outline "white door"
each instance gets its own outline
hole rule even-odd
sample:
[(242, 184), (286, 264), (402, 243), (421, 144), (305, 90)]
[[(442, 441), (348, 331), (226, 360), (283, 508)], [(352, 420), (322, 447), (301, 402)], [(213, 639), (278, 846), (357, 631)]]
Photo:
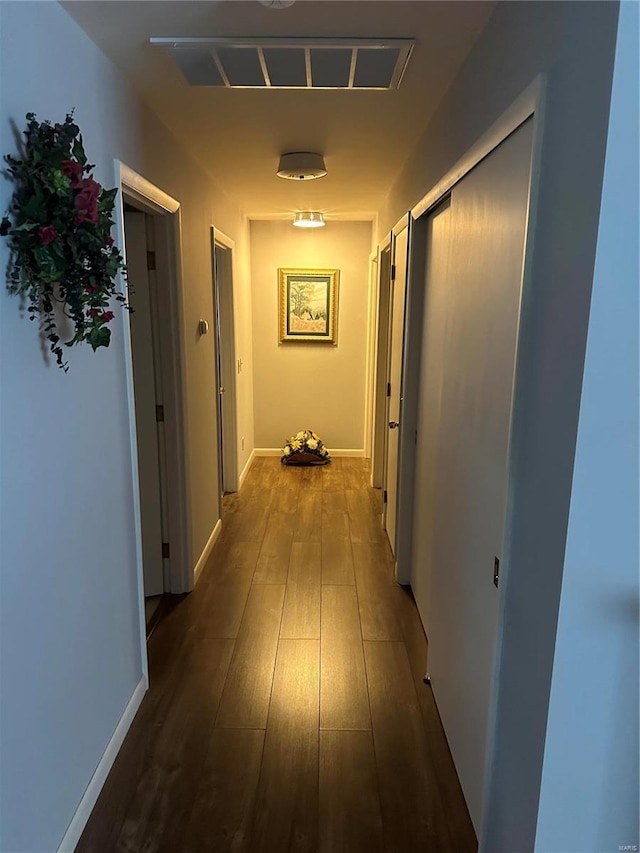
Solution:
[(442, 395), (445, 369), (443, 350), (447, 324), (447, 311), (452, 268), (451, 204), (449, 198), (427, 217), (426, 281), (427, 285), (424, 303), (418, 420), (418, 432), (416, 446), (416, 473), (413, 514), (413, 536), (411, 586), (424, 624), (430, 637), (430, 632), (427, 617), (429, 610), (432, 573), (434, 569), (433, 550), (438, 497), (437, 488)]
[(494, 560), (501, 560), (505, 529), (509, 442), (530, 180), (532, 120), (525, 123), (452, 188), (450, 200), (429, 215), (427, 259), (414, 504), (412, 586), (429, 641), (429, 671), (438, 707), (477, 834), (481, 834), (486, 743), (498, 620), (498, 592), (494, 584)]
[(145, 214), (136, 212), (125, 212), (125, 223), (126, 263), (131, 290), (130, 300), (133, 311), (130, 320), (134, 382), (135, 408), (143, 555), (144, 589), (145, 597), (162, 594), (164, 590), (162, 542), (162, 510), (159, 443), (156, 404), (156, 372), (154, 366), (153, 315), (153, 304), (149, 278)]
[(399, 431), (401, 415), (401, 404), (403, 351), (404, 339), (408, 236), (408, 226), (396, 235), (394, 243), (394, 275), (392, 279), (392, 298), (391, 302), (388, 386), (387, 439), (385, 485), (386, 499), (384, 514), (384, 525), (393, 553), (395, 553), (399, 442)]
[(218, 434), (220, 495), (236, 491), (238, 487), (237, 458), (236, 393), (236, 370), (233, 296), (232, 249), (218, 242), (214, 242), (214, 302), (216, 345), (216, 378), (218, 394)]

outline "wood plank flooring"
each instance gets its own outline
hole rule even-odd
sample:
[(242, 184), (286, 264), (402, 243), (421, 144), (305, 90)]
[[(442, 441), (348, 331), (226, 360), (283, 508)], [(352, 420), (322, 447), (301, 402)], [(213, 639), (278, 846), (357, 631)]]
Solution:
[(226, 499), (222, 533), (194, 592), (178, 599), (149, 640), (150, 686), (76, 849), (77, 853), (219, 853), (476, 853), (477, 843), (430, 688), (421, 681), (426, 668), (426, 641), (411, 593), (394, 582), (390, 549), (379, 523), (379, 492), (368, 487), (368, 461), (341, 457), (322, 468), (285, 468), (274, 458), (256, 458), (241, 492)]

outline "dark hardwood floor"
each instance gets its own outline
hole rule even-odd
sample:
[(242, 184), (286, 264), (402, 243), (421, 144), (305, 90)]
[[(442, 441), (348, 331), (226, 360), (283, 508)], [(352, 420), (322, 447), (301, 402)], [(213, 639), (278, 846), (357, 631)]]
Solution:
[(266, 853), (472, 853), (478, 846), (430, 689), (421, 682), (426, 666), (426, 641), (411, 594), (393, 581), (391, 553), (378, 523), (379, 493), (368, 487), (367, 461), (340, 457), (324, 468), (285, 468), (274, 458), (256, 458), (241, 492), (226, 499), (223, 532), (194, 592), (180, 600), (157, 627), (149, 642), (150, 686), (78, 845), (77, 852), (200, 853), (227, 851)]

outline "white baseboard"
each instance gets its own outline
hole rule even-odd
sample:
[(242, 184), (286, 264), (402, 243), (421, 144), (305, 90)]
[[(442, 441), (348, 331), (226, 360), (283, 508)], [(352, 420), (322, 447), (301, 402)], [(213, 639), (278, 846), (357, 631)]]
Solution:
[(242, 487), (244, 481), (248, 473), (252, 463), (255, 457), (256, 453), (255, 449), (253, 449), (241, 474), (239, 478), (238, 489)]
[[(329, 449), (330, 456), (337, 457), (357, 457), (362, 458), (366, 455), (364, 449)], [(282, 452), (281, 448), (256, 448), (253, 452), (256, 457), (266, 457), (281, 456)]]
[(222, 519), (218, 519), (212, 532), (194, 569), (194, 587), (195, 587), (217, 540), (222, 530)]
[(83, 831), (108, 775), (131, 724), (148, 688), (148, 679), (143, 675), (135, 689), (125, 709), (88, 785), (74, 815), (58, 848), (58, 853), (73, 853), (79, 841)]

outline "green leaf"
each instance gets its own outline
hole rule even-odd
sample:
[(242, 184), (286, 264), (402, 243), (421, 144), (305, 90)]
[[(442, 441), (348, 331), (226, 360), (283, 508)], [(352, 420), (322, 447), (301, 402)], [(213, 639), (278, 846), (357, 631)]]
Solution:
[(120, 260), (114, 256), (110, 256), (107, 260), (105, 264), (105, 270), (110, 279), (113, 279), (117, 273), (121, 265)]
[(103, 190), (100, 196), (100, 200), (99, 205), (100, 210), (108, 210), (112, 209), (114, 202), (116, 196), (119, 188), (114, 188), (109, 190)]
[(38, 227), (40, 223), (32, 222), (25, 222), (20, 225), (14, 227), (12, 232), (25, 231), (29, 231), (34, 229)]
[(80, 137), (74, 141), (72, 152), (73, 156), (82, 166), (86, 165), (87, 159), (83, 146), (82, 136), (78, 136)]
[(91, 330), (88, 335), (88, 341), (95, 352), (99, 346), (108, 347), (110, 343), (111, 332), (109, 328), (105, 326), (100, 326)]
[(33, 195), (21, 206), (20, 215), (26, 219), (36, 220), (39, 223), (44, 221), (46, 213), (46, 206), (43, 202), (42, 197), (39, 198)]

